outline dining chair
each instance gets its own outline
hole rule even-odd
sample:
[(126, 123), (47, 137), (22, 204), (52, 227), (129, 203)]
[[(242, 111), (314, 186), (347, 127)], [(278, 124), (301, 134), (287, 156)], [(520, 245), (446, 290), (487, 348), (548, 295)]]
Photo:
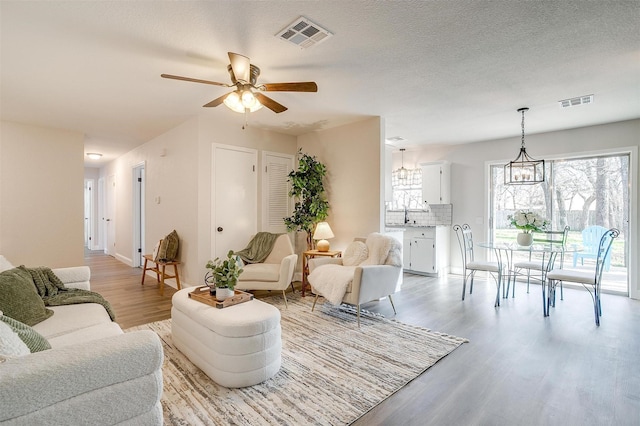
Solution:
[[(546, 272), (552, 269), (556, 264), (557, 256), (550, 254), (544, 253), (541, 258), (533, 256), (533, 252), (529, 252), (528, 260), (521, 261), (513, 263), (514, 274), (513, 278), (514, 282), (512, 293), (512, 297), (515, 297), (515, 283), (516, 275), (520, 275), (522, 270), (526, 270), (527, 282), (527, 293), (529, 293), (530, 283), (531, 278), (538, 281), (544, 285)], [(570, 226), (565, 226), (563, 230), (553, 231), (545, 231), (533, 232), (533, 244), (548, 244), (559, 245), (564, 249), (566, 246), (567, 237), (570, 230)], [(560, 256), (559, 269), (563, 269), (564, 259), (564, 252), (560, 252)], [(507, 296), (509, 291), (510, 279), (507, 285)], [(563, 289), (561, 285), (561, 300), (563, 300)], [(537, 273), (532, 277), (532, 271)]]
[(456, 224), (452, 228), (456, 233), (460, 248), (463, 264), (463, 279), (462, 300), (465, 299), (467, 281), (470, 277), (470, 289), (469, 293), (472, 294), (474, 276), (477, 271), (482, 271), (489, 272), (496, 282), (497, 288), (495, 306), (500, 306), (500, 289), (502, 278), (502, 272), (498, 262), (480, 261), (474, 260), (474, 248), (472, 232), (470, 226), (467, 224), (460, 225)]
[(614, 239), (619, 236), (619, 230), (615, 228), (611, 228), (602, 235), (598, 245), (595, 270), (594, 272), (588, 272), (560, 269), (553, 269), (547, 273), (547, 282), (548, 288), (546, 308), (546, 316), (548, 316), (550, 306), (555, 306), (555, 290), (557, 283), (565, 281), (578, 283), (583, 285), (589, 292), (592, 298), (594, 305), (595, 323), (599, 327), (602, 313), (600, 297), (601, 291), (601, 284), (603, 269), (605, 266), (605, 260), (608, 256)]

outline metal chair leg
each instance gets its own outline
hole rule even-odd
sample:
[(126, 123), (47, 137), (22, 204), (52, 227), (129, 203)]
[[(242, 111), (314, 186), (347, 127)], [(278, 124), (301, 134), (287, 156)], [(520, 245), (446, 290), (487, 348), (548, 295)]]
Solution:
[(286, 309), (288, 309), (288, 304), (285, 290), (282, 291)]
[(388, 295), (389, 300), (392, 306), (394, 313), (395, 316), (397, 313), (392, 299), (391, 295)]
[(314, 302), (312, 308), (312, 312), (313, 312), (317, 301), (319, 296), (319, 294), (316, 294), (315, 299), (314, 297)]

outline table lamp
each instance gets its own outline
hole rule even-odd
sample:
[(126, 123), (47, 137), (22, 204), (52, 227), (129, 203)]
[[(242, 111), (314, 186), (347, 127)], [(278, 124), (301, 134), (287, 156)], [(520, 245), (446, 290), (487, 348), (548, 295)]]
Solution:
[(316, 246), (318, 251), (322, 252), (326, 252), (329, 250), (330, 246), (329, 242), (326, 240), (335, 237), (328, 223), (326, 222), (319, 222), (316, 227), (313, 237), (314, 240), (318, 240)]

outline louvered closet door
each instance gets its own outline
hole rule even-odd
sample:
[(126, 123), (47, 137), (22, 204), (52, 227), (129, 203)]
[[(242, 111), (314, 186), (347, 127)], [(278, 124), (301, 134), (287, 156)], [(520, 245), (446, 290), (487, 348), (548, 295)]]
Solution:
[(262, 230), (267, 232), (278, 233), (287, 232), (283, 219), (291, 215), (292, 209), (292, 201), (289, 195), (288, 175), (293, 169), (294, 156), (286, 154), (267, 152), (263, 152), (262, 164), (263, 168), (262, 191)]

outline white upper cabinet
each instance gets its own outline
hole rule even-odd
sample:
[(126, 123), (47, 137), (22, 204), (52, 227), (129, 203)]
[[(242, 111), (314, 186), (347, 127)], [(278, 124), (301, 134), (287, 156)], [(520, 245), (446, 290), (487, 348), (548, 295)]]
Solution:
[(430, 204), (450, 204), (450, 162), (442, 162), (422, 163), (422, 188), (423, 202)]

